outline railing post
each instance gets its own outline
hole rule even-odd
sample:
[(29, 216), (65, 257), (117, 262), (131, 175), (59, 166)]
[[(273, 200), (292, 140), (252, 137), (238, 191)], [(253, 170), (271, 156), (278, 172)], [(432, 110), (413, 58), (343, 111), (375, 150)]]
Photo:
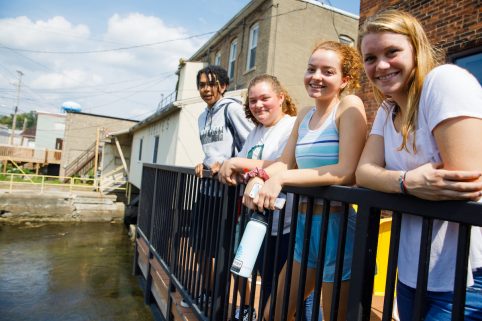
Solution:
[[(178, 172), (176, 179), (176, 184), (174, 192), (176, 199), (175, 203), (173, 220), (172, 225), (172, 233), (171, 237), (174, 245), (172, 250), (168, 259), (170, 270), (171, 273), (177, 269), (177, 261), (179, 250), (180, 244), (180, 240), (182, 236), (180, 230), (180, 214), (183, 202), (185, 195), (185, 174)], [(172, 303), (172, 297), (170, 293), (173, 287), (172, 281), (172, 277), (170, 275), (169, 280), (167, 304), (166, 317), (168, 321), (170, 319)]]
[(232, 224), (234, 224), (235, 213), (233, 213), (233, 206), (235, 211), (237, 210), (236, 203), (237, 205), (237, 188), (225, 186), (222, 201), (222, 213), (219, 236), (219, 246), (215, 264), (215, 281), (213, 303), (213, 312), (211, 320), (224, 320), (224, 316), (226, 316), (228, 308), (224, 303), (229, 295), (229, 280), (230, 276), (229, 271), (230, 265), (229, 258), (231, 238)]
[(150, 272), (151, 268), (151, 264), (150, 261), (153, 256), (152, 253), (152, 240), (154, 223), (156, 208), (156, 203), (155, 201), (158, 184), (157, 185), (159, 172), (156, 170), (154, 170), (155, 175), (154, 178), (154, 184), (152, 198), (151, 200), (152, 204), (149, 229), (150, 230), (149, 235), (148, 243), (148, 247), (147, 268), (146, 283), (144, 295), (144, 300), (145, 304), (149, 305), (152, 301), (152, 294), (151, 290), (152, 284), (152, 277)]
[(362, 204), (358, 209), (355, 237), (355, 242), (357, 250), (353, 252), (349, 298), (347, 320), (352, 321), (370, 321), (371, 306), (376, 257), (380, 215), (380, 210)]
[(39, 192), (43, 193), (44, 189), (44, 185), (45, 177), (46, 176), (42, 175), (41, 186), (41, 191)]

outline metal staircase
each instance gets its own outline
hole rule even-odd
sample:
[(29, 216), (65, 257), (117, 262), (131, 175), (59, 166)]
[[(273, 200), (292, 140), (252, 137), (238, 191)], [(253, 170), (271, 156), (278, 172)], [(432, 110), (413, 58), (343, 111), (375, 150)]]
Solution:
[(64, 176), (69, 177), (76, 175), (82, 176), (82, 175), (86, 174), (94, 167), (96, 142), (94, 140), (94, 143), (88, 147), (89, 148), (66, 166)]

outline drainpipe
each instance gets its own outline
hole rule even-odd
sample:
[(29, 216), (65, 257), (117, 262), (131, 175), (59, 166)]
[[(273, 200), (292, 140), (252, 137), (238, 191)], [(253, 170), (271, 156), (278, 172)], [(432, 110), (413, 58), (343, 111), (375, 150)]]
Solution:
[(270, 74), (274, 75), (275, 73), (275, 61), (277, 42), (277, 37), (278, 17), (278, 13), (279, 3), (278, 3), (272, 7), (276, 8), (275, 9), (275, 13), (274, 17), (275, 19), (274, 32), (273, 40), (274, 38), (273, 45), (273, 53), (271, 59), (272, 60), (271, 63)]

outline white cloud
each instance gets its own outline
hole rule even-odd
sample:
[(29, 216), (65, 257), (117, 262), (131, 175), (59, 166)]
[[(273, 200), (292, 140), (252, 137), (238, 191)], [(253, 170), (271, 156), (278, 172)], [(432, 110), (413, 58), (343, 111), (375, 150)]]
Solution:
[(90, 73), (80, 69), (75, 69), (69, 70), (67, 69), (62, 71), (62, 73), (44, 73), (37, 77), (31, 84), (34, 88), (55, 89), (62, 89), (74, 87), (78, 87), (80, 83), (81, 84), (99, 85), (102, 81), (102, 77), (96, 74)]
[(34, 22), (27, 17), (22, 16), (12, 19), (4, 19), (0, 20), (0, 40), (2, 43), (13, 47), (25, 49), (35, 48), (41, 50), (53, 49), (58, 50), (64, 47), (69, 47), (74, 46), (74, 42), (87, 39), (90, 35), (89, 27), (82, 25), (74, 26), (63, 17), (57, 16), (45, 21), (39, 20)]
[(22, 94), (30, 97), (24, 100), (23, 110), (34, 109), (57, 111), (63, 101), (72, 100), (81, 103), (86, 112), (133, 118), (146, 117), (150, 110), (155, 111), (161, 94), (167, 95), (174, 90), (176, 79), (173, 75), (177, 67), (179, 58), (189, 58), (206, 39), (185, 39), (191, 36), (184, 28), (177, 26), (168, 26), (161, 18), (135, 13), (124, 15), (115, 14), (106, 22), (107, 28), (102, 34), (93, 34), (86, 24), (73, 24), (64, 17), (58, 16), (45, 20), (33, 21), (27, 17), (19, 17), (11, 19), (0, 19), (0, 44), (12, 48), (39, 51), (61, 51), (78, 52), (108, 50), (116, 48), (158, 43), (156, 45), (126, 50), (117, 50), (85, 54), (51, 54), (9, 50), (0, 47), (0, 59), (2, 63), (0, 70), (0, 88), (13, 87), (6, 82), (16, 79), (16, 69), (24, 71), (23, 84), (27, 87)]

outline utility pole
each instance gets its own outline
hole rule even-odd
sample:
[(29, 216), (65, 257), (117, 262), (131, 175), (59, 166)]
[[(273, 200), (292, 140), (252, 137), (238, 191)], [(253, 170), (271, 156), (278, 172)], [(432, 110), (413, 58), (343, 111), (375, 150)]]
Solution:
[(12, 126), (10, 140), (10, 145), (13, 145), (14, 143), (14, 137), (16, 126), (16, 118), (18, 109), (20, 93), (21, 83), (22, 76), (24, 75), (22, 71), (18, 70), (17, 69), (17, 73), (19, 77), (19, 79), (17, 85), (17, 91), (16, 104), (12, 121)]

